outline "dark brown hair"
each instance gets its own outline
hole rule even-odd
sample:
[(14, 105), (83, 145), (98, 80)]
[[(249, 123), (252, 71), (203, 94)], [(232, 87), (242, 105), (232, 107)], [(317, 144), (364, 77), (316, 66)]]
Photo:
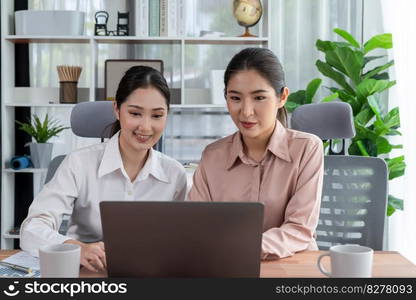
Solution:
[[(168, 85), (165, 79), (161, 73), (155, 69), (147, 66), (134, 66), (127, 70), (125, 74), (122, 78), (120, 82), (115, 96), (116, 100), (117, 106), (120, 109), (121, 106), (132, 92), (139, 88), (144, 88), (153, 87), (160, 91), (163, 96), (164, 96), (168, 110), (169, 112), (170, 102), (170, 93)], [(120, 130), (120, 123), (117, 119), (112, 125), (112, 131), (111, 135), (113, 135)]]
[[(264, 48), (245, 48), (234, 56), (229, 63), (224, 74), (224, 83), (225, 87), (224, 94), (226, 96), (228, 83), (231, 77), (237, 73), (244, 70), (256, 70), (263, 78), (267, 80), (274, 89), (277, 96), (280, 96), (285, 86), (285, 78), (283, 69), (281, 63), (271, 50)], [(284, 106), (278, 110), (277, 117), (283, 126), (287, 128), (287, 111)]]

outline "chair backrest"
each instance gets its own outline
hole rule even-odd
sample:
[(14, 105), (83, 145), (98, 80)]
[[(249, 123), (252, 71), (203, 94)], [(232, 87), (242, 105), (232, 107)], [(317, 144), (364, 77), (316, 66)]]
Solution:
[(386, 212), (388, 188), (387, 186), (388, 178), (387, 166), (384, 160), (376, 157), (344, 156), (333, 155), (324, 157), (324, 178), (320, 216), (317, 231), (317, 242), (320, 249), (324, 250), (335, 244), (358, 244), (370, 247), (376, 250), (382, 250), (383, 244), (384, 225)]
[(48, 166), (47, 174), (45, 180), (45, 184), (49, 182), (52, 178), (59, 166), (62, 162), (66, 156), (67, 155), (60, 155), (55, 157), (54, 157), (51, 161)]
[(326, 103), (310, 104), (303, 105), (299, 107), (292, 113), (291, 122), (291, 128), (297, 130), (314, 134), (318, 136), (323, 140), (334, 139), (343, 139), (355, 137), (355, 129), (352, 110), (350, 104), (342, 102), (335, 101)]
[(94, 102), (85, 102), (79, 103), (72, 109), (70, 120), (72, 130), (74, 134), (81, 137), (100, 138), (109, 138), (111, 135), (112, 124), (117, 120), (113, 112), (113, 101), (96, 101)]
[[(320, 216), (317, 231), (317, 242), (320, 249), (324, 250), (335, 244), (355, 243), (370, 247), (376, 250), (382, 250), (383, 239), (387, 202), (387, 186), (388, 180), (386, 163), (382, 159), (374, 157), (349, 156), (343, 155), (326, 155), (324, 159), (324, 180)], [(302, 105), (293, 112), (291, 122), (293, 129), (315, 134), (323, 140), (339, 138), (344, 139), (353, 137), (355, 133), (352, 110), (349, 104), (342, 102), (324, 103)]]
[[(98, 138), (107, 138), (111, 137), (112, 124), (116, 119), (115, 114), (114, 116), (112, 101), (98, 101), (94, 102), (83, 102), (76, 104), (71, 113), (70, 120), (71, 128), (74, 134), (81, 137)], [(65, 155), (61, 155), (54, 158), (49, 164), (47, 174), (45, 180), (45, 184), (50, 181), (65, 157)]]

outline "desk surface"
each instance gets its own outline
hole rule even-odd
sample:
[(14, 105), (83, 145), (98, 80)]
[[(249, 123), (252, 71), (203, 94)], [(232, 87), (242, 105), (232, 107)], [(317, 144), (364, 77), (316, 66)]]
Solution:
[[(273, 261), (261, 262), (261, 273), (260, 277), (269, 278), (281, 278), (304, 277), (308, 278), (325, 277), (319, 270), (316, 265), (316, 262), (319, 255), (326, 251), (306, 251), (304, 252), (300, 252), (291, 257)], [(373, 269), (373, 277), (412, 277), (416, 278), (416, 266), (397, 252), (383, 251), (376, 251), (374, 256)], [(81, 270), (80, 277), (106, 277), (106, 273), (94, 273), (82, 268)], [(20, 250), (0, 250), (0, 260), (4, 259), (9, 256), (19, 251)], [(328, 256), (322, 260), (324, 265), (329, 270), (329, 259)]]
[[(319, 277), (326, 277), (319, 270), (316, 263), (319, 255), (326, 252), (324, 251), (306, 251), (295, 254), (294, 256), (275, 261), (267, 262), (263, 262), (261, 265), (261, 277), (308, 277), (312, 278)], [(373, 277), (416, 277), (416, 266), (397, 252), (383, 251), (375, 251), (373, 265)], [(329, 257), (325, 257), (322, 262), (328, 271), (330, 269)]]

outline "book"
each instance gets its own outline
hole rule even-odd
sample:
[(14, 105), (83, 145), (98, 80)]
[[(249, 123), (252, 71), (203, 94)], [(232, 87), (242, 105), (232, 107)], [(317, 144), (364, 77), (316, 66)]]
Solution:
[(149, 36), (153, 36), (152, 37), (161, 35), (160, 34), (160, 1), (158, 0), (149, 0)]
[(167, 1), (169, 0), (160, 0), (160, 36), (168, 36), (168, 26), (167, 22), (168, 16), (167, 17), (168, 11), (168, 6)]
[(177, 33), (176, 35), (180, 37), (184, 37), (186, 34), (185, 25), (186, 25), (184, 17), (185, 11), (184, 12), (185, 6), (185, 0), (177, 0), (177, 17), (176, 15), (177, 21)]
[(168, 36), (177, 36), (177, 12), (178, 14), (177, 7), (177, 0), (168, 0)]
[(135, 18), (134, 22), (135, 26), (135, 34), (136, 36), (147, 37), (149, 34), (149, 0), (135, 0)]
[(160, 36), (167, 36), (171, 37), (173, 36), (177, 36), (177, 1), (175, 0), (160, 0)]

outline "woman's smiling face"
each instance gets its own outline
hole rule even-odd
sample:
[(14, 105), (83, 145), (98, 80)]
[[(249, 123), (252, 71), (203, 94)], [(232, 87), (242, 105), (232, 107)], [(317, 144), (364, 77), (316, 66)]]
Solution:
[(131, 150), (136, 151), (148, 150), (156, 144), (160, 138), (166, 125), (168, 109), (165, 98), (158, 89), (149, 86), (148, 88), (139, 88), (133, 91), (121, 105), (119, 109), (114, 103), (114, 108), (117, 117), (120, 122), (121, 131), (120, 132), (120, 142)]
[(256, 70), (244, 70), (233, 74), (228, 82), (226, 92), (227, 106), (232, 119), (242, 134), (243, 138), (254, 139), (261, 138), (268, 138), (273, 132), (277, 116), (278, 109), (284, 106), (287, 98), (287, 89), (285, 89), (280, 96), (276, 95), (276, 91), (265, 78), (260, 75)]

